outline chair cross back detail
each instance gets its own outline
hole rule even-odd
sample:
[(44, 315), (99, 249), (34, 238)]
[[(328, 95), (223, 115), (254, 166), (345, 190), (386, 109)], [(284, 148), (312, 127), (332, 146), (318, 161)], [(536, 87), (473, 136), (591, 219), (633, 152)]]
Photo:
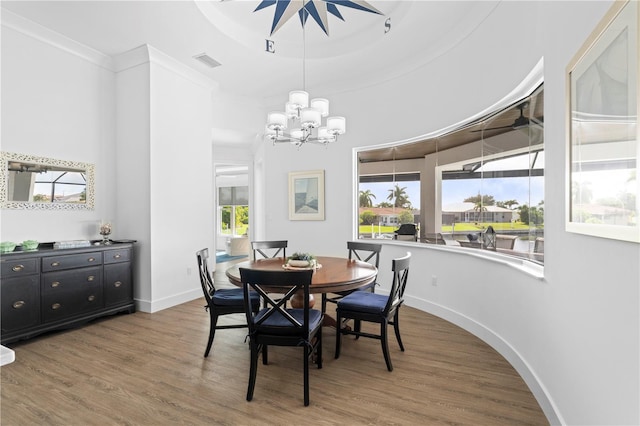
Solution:
[(387, 304), (384, 310), (388, 314), (393, 312), (404, 302), (403, 298), (407, 282), (408, 274), (409, 270), (410, 256), (405, 256), (405, 257), (392, 260), (393, 282), (391, 291), (390, 291)]
[(200, 280), (203, 292), (208, 306), (211, 302), (211, 298), (215, 292), (215, 288), (209, 271), (208, 264), (209, 253), (207, 248), (201, 250), (196, 253)]
[(253, 260), (259, 260), (258, 254), (263, 258), (286, 257), (286, 249), (288, 245), (288, 240), (274, 240), (272, 241), (255, 241), (251, 242), (253, 254)]
[[(290, 325), (300, 329), (305, 326), (289, 313), (286, 308), (286, 302), (302, 287), (299, 285), (294, 286), (279, 299), (274, 299), (269, 296), (268, 291), (266, 291), (258, 284), (251, 284), (251, 280), (249, 284), (253, 290), (257, 292), (263, 299), (264, 303), (264, 308), (268, 309), (260, 318), (255, 321), (255, 326), (260, 326), (273, 315), (278, 313), (288, 321)], [(308, 297), (305, 303), (308, 304)], [(280, 281), (281, 285), (284, 281)]]
[(382, 244), (376, 244), (359, 242), (351, 242), (347, 242), (347, 246), (349, 253), (349, 260), (355, 259), (373, 264), (377, 268), (379, 268), (379, 259), (382, 248)]

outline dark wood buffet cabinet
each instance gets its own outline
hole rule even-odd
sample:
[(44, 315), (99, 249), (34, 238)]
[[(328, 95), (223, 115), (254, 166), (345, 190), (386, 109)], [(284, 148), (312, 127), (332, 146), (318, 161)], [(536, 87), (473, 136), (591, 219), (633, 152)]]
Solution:
[(48, 331), (72, 327), (96, 318), (121, 312), (134, 313), (132, 266), (134, 258), (133, 243), (114, 243), (110, 245), (94, 245), (89, 247), (66, 249), (54, 249), (52, 244), (42, 245), (37, 251), (27, 252), (17, 251), (0, 256), (1, 273), (0, 278), (1, 344), (29, 338)]

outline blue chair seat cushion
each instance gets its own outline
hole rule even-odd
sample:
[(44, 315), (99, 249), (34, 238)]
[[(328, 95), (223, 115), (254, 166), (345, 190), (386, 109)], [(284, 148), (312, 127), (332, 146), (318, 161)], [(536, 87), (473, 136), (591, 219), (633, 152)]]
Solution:
[(355, 291), (339, 300), (337, 306), (342, 311), (353, 311), (370, 313), (375, 314), (383, 314), (385, 308), (388, 300), (388, 296), (380, 294), (361, 291)]
[[(301, 328), (294, 326), (287, 318), (277, 311), (272, 314), (263, 322), (259, 325), (257, 325), (257, 329), (262, 333), (278, 335), (300, 335)], [(323, 316), (321, 311), (314, 309), (309, 309), (309, 330), (313, 330), (322, 324)], [(304, 316), (304, 309), (286, 309), (287, 312), (301, 324), (303, 324)], [(257, 322), (271, 309), (267, 308), (262, 308), (254, 318), (254, 322)]]
[[(244, 301), (243, 289), (239, 288), (232, 288), (228, 289), (219, 289), (214, 292), (212, 299), (214, 305), (226, 306), (243, 305)], [(253, 306), (260, 305), (260, 300), (259, 295), (255, 292), (250, 292), (251, 305)]]

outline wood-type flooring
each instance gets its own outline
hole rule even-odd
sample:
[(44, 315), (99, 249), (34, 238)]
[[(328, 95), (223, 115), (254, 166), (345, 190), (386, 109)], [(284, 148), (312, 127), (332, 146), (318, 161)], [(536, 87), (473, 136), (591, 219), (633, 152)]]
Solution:
[[(406, 306), (401, 309), (400, 324), (406, 352), (401, 352), (390, 329), (390, 348), (394, 371), (387, 372), (378, 340), (343, 336), (341, 358), (334, 359), (335, 329), (324, 328), (324, 367), (310, 369), (310, 406), (303, 407), (302, 370), (302, 349), (270, 347), (270, 365), (259, 365), (254, 398), (250, 403), (245, 400), (249, 367), (249, 349), (245, 341), (246, 329), (218, 330), (209, 358), (203, 358), (209, 327), (209, 317), (203, 308), (204, 298), (152, 314), (140, 312), (101, 319), (75, 329), (51, 333), (11, 345), (16, 354), (16, 361), (1, 368), (0, 422), (3, 426), (34, 425), (295, 425), (299, 424), (338, 425), (547, 425), (548, 421), (523, 380), (496, 351), (469, 333), (437, 317)], [(214, 279), (225, 286), (224, 268), (219, 266)], [(219, 322), (243, 321), (243, 316), (225, 316)]]

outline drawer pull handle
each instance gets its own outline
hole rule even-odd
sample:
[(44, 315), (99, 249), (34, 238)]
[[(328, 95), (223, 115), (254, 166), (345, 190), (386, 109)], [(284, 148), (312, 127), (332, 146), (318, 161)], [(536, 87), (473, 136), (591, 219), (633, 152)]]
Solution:
[(51, 305), (51, 308), (54, 310), (56, 310), (60, 308), (61, 306), (61, 304), (59, 303), (55, 303)]
[(114, 257), (114, 259), (118, 259), (122, 257), (121, 256), (120, 254), (116, 254), (112, 257)]
[(117, 288), (121, 286), (122, 284), (122, 282), (120, 281), (116, 281), (114, 284), (115, 287)]
[(16, 272), (20, 272), (21, 271), (25, 268), (24, 265), (20, 264), (19, 264), (12, 267), (12, 271)]
[(60, 282), (56, 281), (55, 281), (51, 283), (51, 287), (54, 288), (58, 288), (56, 287), (60, 286)]
[(52, 262), (51, 265), (52, 267), (56, 267), (60, 265), (60, 262), (56, 261), (54, 262)]
[(94, 281), (95, 280), (95, 276), (91, 275), (87, 277), (87, 281), (90, 282)]
[(14, 309), (18, 309), (22, 308), (25, 304), (25, 301), (21, 300), (14, 302), (12, 306), (13, 306)]
[(93, 302), (95, 299), (96, 298), (95, 295), (90, 295), (87, 299), (88, 301)]
[(95, 260), (95, 258), (94, 257), (90, 257), (89, 259), (88, 257), (88, 262), (94, 262)]

